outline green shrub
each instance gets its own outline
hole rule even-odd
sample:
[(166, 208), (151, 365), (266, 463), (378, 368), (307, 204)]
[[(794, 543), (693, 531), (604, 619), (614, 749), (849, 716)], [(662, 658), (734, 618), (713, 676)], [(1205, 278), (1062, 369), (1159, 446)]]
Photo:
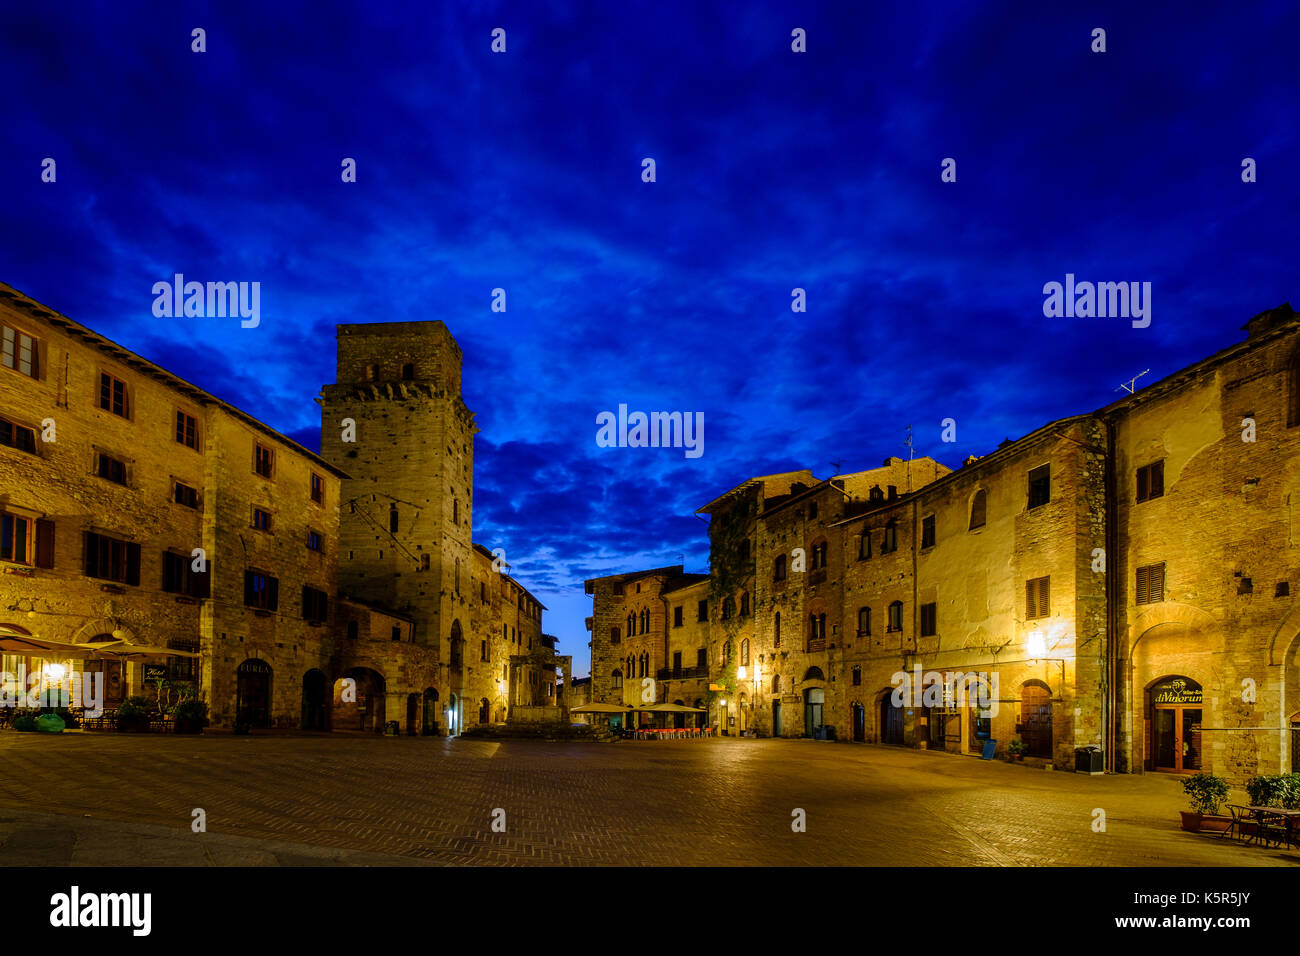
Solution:
[(145, 717), (148, 713), (147, 707), (142, 705), (145, 699), (137, 697), (131, 697), (124, 701), (117, 709), (117, 718), (121, 721), (134, 721)]
[(173, 714), (174, 720), (196, 723), (202, 726), (206, 726), (208, 722), (208, 708), (206, 702), (196, 698), (190, 697), (181, 700), (176, 706)]
[(1186, 778), (1182, 782), (1184, 793), (1188, 795), (1192, 810), (1201, 814), (1216, 815), (1228, 798), (1230, 791), (1227, 781), (1221, 777), (1212, 774), (1201, 772)]
[(13, 727), (15, 731), (24, 732), (36, 732), (36, 719), (28, 714), (15, 719), (13, 723)]
[(1026, 752), (1027, 746), (1023, 740), (1017, 737), (1008, 742), (1006, 749), (1009, 754), (1022, 754)]

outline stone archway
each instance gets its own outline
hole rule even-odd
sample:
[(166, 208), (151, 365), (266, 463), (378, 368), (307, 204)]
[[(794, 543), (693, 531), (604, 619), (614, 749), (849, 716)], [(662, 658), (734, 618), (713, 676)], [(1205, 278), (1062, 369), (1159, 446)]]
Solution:
[(439, 696), (437, 690), (431, 687), (425, 689), (422, 696), (422, 712), (421, 735), (426, 736), (437, 736), (439, 731), (438, 720), (438, 704)]
[(333, 690), (333, 730), (338, 731), (347, 731), (382, 734), (386, 720), (386, 681), (381, 673), (369, 667), (353, 667), (345, 672), (335, 682)]

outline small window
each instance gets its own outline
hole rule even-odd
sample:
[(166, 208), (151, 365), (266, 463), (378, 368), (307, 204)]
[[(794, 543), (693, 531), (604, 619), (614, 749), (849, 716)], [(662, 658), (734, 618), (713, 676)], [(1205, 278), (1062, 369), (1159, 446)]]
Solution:
[(748, 616), (750, 612), (750, 600), (748, 592), (742, 592), (740, 603), (740, 608), (739, 613), (741, 617)]
[(263, 572), (249, 569), (245, 571), (245, 584), (244, 605), (256, 609), (273, 611), (278, 610), (278, 579)]
[(933, 547), (936, 541), (935, 515), (931, 514), (922, 518), (922, 538), (921, 545), (922, 549)]
[(1028, 475), (1028, 508), (1035, 508), (1050, 502), (1050, 465), (1043, 465), (1031, 470)]
[(0, 330), (0, 364), (33, 378), (39, 378), (39, 351), (37, 340), (31, 336), (7, 325), (1, 325)]
[(174, 485), (174, 499), (175, 503), (194, 509), (199, 508), (199, 497), (197, 489), (178, 481)]
[(199, 445), (197, 422), (195, 418), (182, 411), (176, 411), (176, 442), (198, 451)]
[(392, 626), (390, 632), (391, 638), (391, 642), (401, 642), (402, 638), (402, 630), (400, 626)]
[(254, 507), (252, 510), (252, 526), (255, 530), (270, 533), (272, 529), (272, 517), (270, 513), (262, 509)]
[(86, 532), (85, 574), (89, 577), (137, 586), (139, 582), (140, 545), (91, 532)]
[(358, 638), (359, 626), (357, 621), (353, 620), (348, 622), (347, 627), (347, 638), (354, 640)]
[(205, 598), (209, 596), (208, 588), (209, 576), (208, 572), (196, 572), (188, 555), (168, 551), (163, 553), (163, 592), (181, 594), (196, 598)]
[(0, 444), (9, 447), (32, 454), (36, 454), (36, 437), (34, 429), (19, 425), (6, 419), (0, 418)]
[(885, 527), (884, 532), (881, 549), (881, 554), (892, 553), (898, 549), (897, 527), (896, 522), (891, 520)]
[(325, 591), (309, 586), (304, 586), (302, 590), (303, 606), (302, 616), (304, 620), (322, 622), (327, 620), (328, 598)]
[(858, 538), (858, 560), (870, 559), (871, 555), (871, 533), (869, 529), (864, 529)]
[(937, 634), (937, 603), (927, 603), (920, 606), (920, 632), (921, 636), (933, 636)]
[(324, 504), (324, 484), (322, 476), (313, 472), (310, 477), (310, 496), (312, 501), (317, 504)]
[(489, 661), (488, 650), (488, 642), (485, 640), (481, 640), (480, 645), (480, 659), (483, 663)]
[(307, 547), (311, 550), (317, 552), (323, 552), (323, 536), (321, 532), (312, 529), (308, 529), (307, 536)]
[(127, 484), (126, 471), (126, 464), (122, 461), (102, 453), (97, 456), (97, 475), (102, 478), (123, 485)]
[(0, 512), (0, 560), (31, 566), (34, 538), (32, 520), (26, 517)]
[(619, 644), (621, 641), (619, 628), (613, 625), (610, 629), (610, 644)]
[(968, 530), (974, 530), (984, 526), (986, 522), (986, 507), (987, 493), (985, 489), (980, 489), (974, 495), (971, 502), (970, 517)]
[(458, 503), (458, 499), (453, 499), (453, 510), (452, 521), (454, 525), (459, 523), (458, 511), (459, 513)]
[(1136, 589), (1135, 602), (1139, 604), (1156, 603), (1164, 601), (1164, 586), (1165, 564), (1161, 563), (1138, 568), (1136, 572)]
[(430, 555), (426, 554), (421, 554), (420, 569), (422, 571), (426, 571), (430, 570)]
[(1139, 503), (1163, 496), (1163, 460), (1136, 469), (1136, 499)]
[(899, 601), (894, 601), (889, 605), (888, 612), (888, 631), (893, 632), (898, 632), (902, 630), (902, 624), (903, 604)]
[(852, 686), (861, 686), (861, 666), (855, 665), (852, 669)]
[(683, 606), (675, 606), (674, 608), (673, 627), (682, 627), (684, 623), (684, 610)]
[(808, 510), (808, 516), (809, 520), (817, 519), (818, 515), (818, 505), (815, 501), (809, 503)]
[(407, 363), (402, 366), (402, 378), (405, 380), (413, 380), (415, 376), (414, 371), (414, 363)]
[(125, 418), (129, 418), (130, 409), (126, 383), (107, 373), (101, 373), (100, 380), (100, 389), (99, 406), (103, 409)]
[(739, 557), (741, 562), (747, 562), (750, 560), (751, 550), (751, 543), (749, 539), (744, 539), (740, 545), (740, 553)]
[(273, 475), (274, 458), (272, 449), (259, 443), (255, 443), (254, 472), (264, 478), (270, 479)]
[(703, 648), (697, 649), (697, 668), (702, 669), (707, 667), (707, 651)]
[(773, 620), (773, 647), (781, 647), (781, 616), (780, 612), (775, 612)]
[(741, 666), (749, 666), (750, 658), (750, 646), (749, 639), (746, 638), (741, 641), (740, 662), (739, 662)]
[(1036, 619), (1050, 616), (1050, 576), (1026, 580), (1026, 619)]
[(380, 376), (380, 364), (370, 364), (365, 367), (365, 376), (367, 380), (374, 381), (378, 380)]
[(858, 636), (869, 636), (871, 633), (871, 608), (864, 606), (859, 609), (858, 616), (858, 623), (857, 632)]
[(785, 581), (787, 572), (786, 567), (786, 556), (783, 554), (776, 557), (773, 564), (773, 581)]
[(697, 621), (702, 622), (708, 621), (707, 600), (702, 600), (698, 602), (697, 611)]
[(396, 533), (398, 530), (399, 519), (398, 516), (398, 511), (396, 505), (390, 505), (389, 516), (389, 533)]

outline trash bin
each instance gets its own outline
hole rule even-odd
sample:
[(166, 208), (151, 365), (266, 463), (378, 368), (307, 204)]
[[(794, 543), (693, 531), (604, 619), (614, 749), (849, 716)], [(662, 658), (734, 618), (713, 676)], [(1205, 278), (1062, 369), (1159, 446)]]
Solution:
[(1076, 772), (1092, 775), (1098, 775), (1103, 774), (1103, 752), (1095, 744), (1075, 749), (1076, 761)]

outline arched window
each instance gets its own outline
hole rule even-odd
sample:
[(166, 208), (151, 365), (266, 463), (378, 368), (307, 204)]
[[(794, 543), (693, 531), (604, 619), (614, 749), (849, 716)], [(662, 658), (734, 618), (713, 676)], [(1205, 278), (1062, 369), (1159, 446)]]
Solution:
[(871, 608), (866, 606), (859, 608), (858, 617), (858, 636), (869, 636), (871, 632)]
[(458, 500), (453, 497), (453, 523), (456, 524), (459, 522), (458, 513)]
[(740, 549), (740, 560), (747, 563), (750, 559), (751, 551), (751, 543), (747, 538), (741, 542)]
[(824, 674), (820, 668), (816, 666), (813, 666), (807, 669), (803, 677), (803, 681), (809, 681), (814, 680), (821, 681), (825, 680)]
[(779, 647), (781, 643), (781, 616), (780, 612), (776, 612), (774, 615), (773, 625), (774, 639), (773, 643), (774, 647)]
[(612, 685), (614, 689), (621, 689), (623, 685), (623, 672), (619, 669), (615, 669), (612, 673)]
[(729, 596), (723, 599), (722, 612), (721, 616), (723, 620), (728, 620), (734, 615), (734, 600)]
[(772, 693), (781, 693), (781, 676), (778, 674), (774, 674), (772, 680)]
[(411, 363), (407, 363), (402, 366), (402, 378), (405, 380), (412, 380), (414, 377), (414, 365)]
[(730, 640), (726, 640), (722, 646), (721, 651), (721, 663), (724, 665), (728, 664), (731, 660), (732, 656), (732, 644)]
[(650, 629), (650, 617), (648, 609), (643, 609), (641, 613), (641, 633), (648, 633)]
[(887, 630), (893, 632), (902, 630), (902, 619), (903, 605), (901, 601), (894, 601), (889, 605), (888, 612), (889, 617)]
[(629, 654), (626, 659), (625, 664), (628, 676), (631, 677), (635, 677), (635, 659), (633, 655)]
[(634, 613), (629, 613), (626, 624), (627, 626), (627, 633), (629, 637), (636, 635), (636, 618)]
[(644, 677), (648, 675), (650, 667), (650, 661), (648, 652), (644, 652), (641, 656), (641, 667), (640, 676)]
[(395, 504), (391, 504), (389, 514), (389, 527), (390, 533), (396, 533), (398, 530), (398, 510)]
[(749, 666), (750, 660), (750, 643), (748, 638), (744, 638), (741, 643), (740, 664), (742, 666)]
[(782, 581), (786, 579), (786, 556), (783, 554), (778, 556), (773, 563), (773, 581)]
[(809, 620), (808, 643), (807, 651), (817, 651), (825, 649), (826, 627), (826, 615), (824, 612), (819, 614), (815, 613), (811, 614)]
[(366, 365), (365, 374), (366, 379), (372, 381), (378, 380), (380, 372), (380, 366), (377, 364)]
[(750, 611), (749, 602), (749, 596), (747, 592), (742, 592), (740, 603), (740, 616), (748, 616)]
[(459, 558), (455, 559), (454, 578), (454, 589), (456, 594), (460, 594), (460, 563)]
[(972, 498), (971, 505), (969, 526), (968, 530), (973, 530), (984, 526), (986, 521), (986, 501), (987, 495), (985, 489), (979, 489)]

